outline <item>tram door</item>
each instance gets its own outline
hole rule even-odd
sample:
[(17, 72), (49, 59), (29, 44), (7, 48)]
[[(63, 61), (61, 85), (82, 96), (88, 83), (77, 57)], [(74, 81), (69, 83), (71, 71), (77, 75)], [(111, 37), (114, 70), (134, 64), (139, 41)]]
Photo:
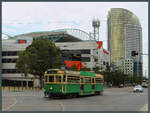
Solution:
[(84, 79), (85, 78), (81, 77), (80, 82), (80, 88), (81, 94), (83, 92), (84, 88)]
[(94, 94), (95, 88), (95, 78), (92, 78), (92, 91)]

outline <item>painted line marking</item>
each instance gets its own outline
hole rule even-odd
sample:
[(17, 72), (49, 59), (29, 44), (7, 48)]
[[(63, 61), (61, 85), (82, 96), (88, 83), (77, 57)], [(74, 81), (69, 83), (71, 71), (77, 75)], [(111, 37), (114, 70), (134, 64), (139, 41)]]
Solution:
[(13, 107), (15, 104), (16, 106), (17, 100), (18, 99), (14, 98), (14, 103), (7, 107), (2, 110), (2, 111), (6, 111)]
[(64, 111), (64, 105), (61, 103), (59, 103), (60, 107), (61, 105), (62, 111)]

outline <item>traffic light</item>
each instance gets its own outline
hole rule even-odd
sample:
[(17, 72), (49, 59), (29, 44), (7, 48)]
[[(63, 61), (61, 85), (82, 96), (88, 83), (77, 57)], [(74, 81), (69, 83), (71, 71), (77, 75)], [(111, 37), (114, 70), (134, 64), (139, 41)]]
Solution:
[(138, 52), (134, 51), (131, 51), (131, 56), (135, 56), (138, 55)]

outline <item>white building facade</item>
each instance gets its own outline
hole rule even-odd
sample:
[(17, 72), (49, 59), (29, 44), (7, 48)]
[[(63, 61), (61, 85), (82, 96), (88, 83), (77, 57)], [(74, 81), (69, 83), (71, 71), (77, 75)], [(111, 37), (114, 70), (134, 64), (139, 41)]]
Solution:
[[(25, 35), (21, 35), (13, 39), (3, 40), (2, 43), (2, 76), (3, 80), (7, 80), (28, 81), (33, 81), (34, 76), (30, 74), (28, 79), (24, 78), (23, 73), (20, 73), (19, 70), (16, 69), (16, 63), (18, 56), (19, 51), (23, 51), (24, 50), (31, 44), (34, 39), (35, 36), (34, 35), (30, 36)], [(64, 50), (77, 51), (81, 51), (81, 56), (82, 60), (81, 61), (84, 65), (86, 68), (90, 68), (91, 70), (95, 67), (101, 67), (101, 70), (103, 70), (106, 68), (106, 64), (110, 65), (110, 57), (109, 52), (108, 52), (104, 49), (103, 48), (103, 42), (89, 41), (68, 42), (62, 42), (62, 41), (60, 38), (61, 42), (55, 42), (55, 43), (58, 48), (59, 46), (62, 51)], [(35, 85), (38, 81), (35, 83), (34, 83)]]
[(118, 67), (121, 71), (122, 72), (125, 74), (129, 75), (133, 75), (134, 73), (134, 60), (132, 59), (123, 59), (121, 60), (120, 61)]

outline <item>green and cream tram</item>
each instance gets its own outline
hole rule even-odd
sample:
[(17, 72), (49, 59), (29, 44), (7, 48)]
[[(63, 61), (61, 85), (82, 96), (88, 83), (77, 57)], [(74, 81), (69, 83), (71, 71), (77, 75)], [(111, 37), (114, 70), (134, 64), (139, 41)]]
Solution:
[(66, 71), (58, 69), (49, 69), (45, 72), (44, 77), (44, 82), (45, 96), (53, 97), (54, 96), (73, 96), (88, 95), (92, 95), (102, 94), (103, 90), (104, 79), (102, 75), (93, 73), (94, 72), (78, 71)]

